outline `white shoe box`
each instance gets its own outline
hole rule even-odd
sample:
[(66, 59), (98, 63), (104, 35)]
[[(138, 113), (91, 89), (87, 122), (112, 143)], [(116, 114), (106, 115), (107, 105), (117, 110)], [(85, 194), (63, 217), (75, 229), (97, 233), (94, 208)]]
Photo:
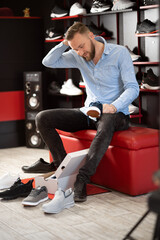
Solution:
[[(37, 188), (39, 186), (46, 186), (48, 190), (48, 193), (53, 194), (57, 191), (58, 188), (60, 188), (64, 191), (68, 189), (68, 188), (72, 188), (73, 189), (77, 174), (78, 174), (79, 170), (84, 164), (85, 163), (87, 154), (89, 149), (84, 149), (86, 150), (76, 151), (77, 152), (68, 153), (54, 174), (52, 173), (46, 174), (51, 176), (46, 178), (46, 175), (38, 176), (36, 177), (35, 178), (35, 188)], [(54, 175), (54, 179), (50, 177), (52, 176)]]

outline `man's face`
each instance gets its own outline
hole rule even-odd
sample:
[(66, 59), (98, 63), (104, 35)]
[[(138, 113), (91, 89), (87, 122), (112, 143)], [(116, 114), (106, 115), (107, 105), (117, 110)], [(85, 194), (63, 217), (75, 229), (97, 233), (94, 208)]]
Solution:
[(92, 41), (92, 38), (89, 37), (89, 33), (82, 34), (78, 33), (76, 33), (73, 39), (69, 41), (68, 42), (69, 46), (80, 56), (82, 57), (87, 61), (89, 61), (93, 59), (95, 55), (95, 47)]

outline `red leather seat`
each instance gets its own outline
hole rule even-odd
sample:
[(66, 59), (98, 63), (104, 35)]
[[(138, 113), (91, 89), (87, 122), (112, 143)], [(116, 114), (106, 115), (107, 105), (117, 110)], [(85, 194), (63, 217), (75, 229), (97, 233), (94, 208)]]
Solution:
[[(146, 128), (142, 127), (130, 127), (128, 130), (115, 132), (109, 147), (97, 168), (96, 173), (91, 177), (92, 182), (121, 192), (126, 193), (133, 196), (143, 194), (155, 189), (155, 187), (152, 181), (152, 174), (159, 168), (158, 157), (158, 152), (159, 146), (158, 135), (159, 131), (155, 129)], [(84, 149), (89, 148), (90, 145), (96, 133), (96, 130), (84, 130), (73, 133), (58, 130), (62, 140), (67, 153)], [(52, 160), (51, 156), (50, 154), (51, 162)]]

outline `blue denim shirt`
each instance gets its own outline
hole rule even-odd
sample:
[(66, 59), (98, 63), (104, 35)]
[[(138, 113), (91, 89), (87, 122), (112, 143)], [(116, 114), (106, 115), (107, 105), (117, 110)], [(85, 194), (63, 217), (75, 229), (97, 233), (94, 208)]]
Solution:
[(67, 51), (68, 46), (64, 45), (62, 42), (54, 47), (45, 57), (42, 62), (46, 67), (55, 68), (78, 68), (80, 71), (82, 76), (85, 83), (87, 96), (85, 103), (85, 106), (88, 107), (90, 102), (94, 102), (98, 101), (104, 104), (113, 104), (116, 108), (118, 112), (122, 112), (127, 115), (129, 114), (128, 106), (138, 97), (139, 93), (139, 87), (137, 81), (135, 77), (135, 73), (131, 57), (127, 49), (123, 46), (107, 43), (104, 38), (100, 37), (95, 37), (96, 40), (104, 43), (104, 51), (101, 58), (95, 66), (92, 60), (87, 62), (84, 58), (79, 56), (75, 51), (71, 49)]

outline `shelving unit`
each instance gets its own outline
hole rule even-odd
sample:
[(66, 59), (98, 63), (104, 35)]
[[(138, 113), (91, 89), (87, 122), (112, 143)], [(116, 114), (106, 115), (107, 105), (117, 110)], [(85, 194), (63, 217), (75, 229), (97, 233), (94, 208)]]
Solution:
[[(121, 44), (120, 34), (121, 32), (121, 21), (120, 16), (121, 16), (126, 13), (137, 13), (137, 22), (139, 23), (142, 18), (141, 11), (145, 11), (147, 10), (159, 8), (159, 4), (153, 5), (144, 6), (140, 6), (140, 0), (137, 0), (137, 7), (123, 10), (115, 11), (107, 10), (109, 11), (98, 13), (88, 13), (84, 15), (67, 16), (58, 18), (51, 18), (52, 21), (62, 20), (67, 21), (78, 18), (81, 22), (83, 19), (87, 19), (91, 17), (92, 17), (96, 18), (97, 22), (97, 27), (100, 27), (101, 17), (105, 17), (111, 15), (115, 15), (116, 23), (116, 40), (117, 44)], [(141, 68), (144, 68), (150, 66), (154, 66), (154, 67), (158, 66), (160, 62), (155, 60), (156, 61), (147, 61), (137, 62), (133, 62), (133, 65), (138, 68), (138, 72), (141, 73)], [(142, 39), (146, 37), (156, 37), (160, 36), (160, 32), (150, 34), (149, 33), (143, 34), (136, 34), (135, 32), (135, 37), (137, 37), (138, 54), (141, 55), (141, 39)], [(133, 115), (131, 115), (131, 118), (137, 118), (139, 119), (139, 123), (141, 123), (142, 114), (141, 112), (142, 108), (141, 103), (141, 92), (144, 92), (144, 90), (140, 89), (139, 104), (139, 114)], [(58, 42), (62, 42), (64, 40), (62, 39), (57, 39), (55, 40), (45, 40), (46, 43)], [(105, 38), (108, 40), (112, 40), (111, 38), (107, 37)], [(66, 74), (68, 78), (68, 70), (66, 70)], [(149, 92), (147, 93), (151, 92), (153, 91), (147, 91)]]

